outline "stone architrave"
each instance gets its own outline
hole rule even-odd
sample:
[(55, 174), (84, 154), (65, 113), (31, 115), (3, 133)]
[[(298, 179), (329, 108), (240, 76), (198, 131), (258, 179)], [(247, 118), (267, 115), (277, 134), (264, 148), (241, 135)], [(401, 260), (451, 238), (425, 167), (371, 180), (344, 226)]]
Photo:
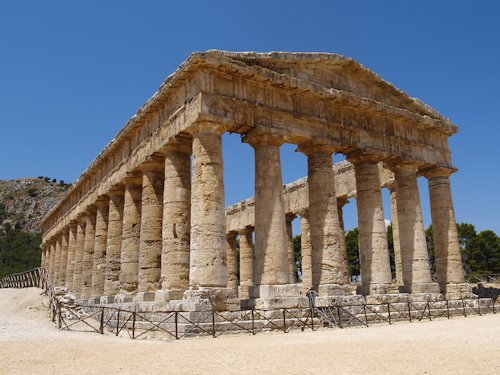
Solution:
[(84, 217), (80, 217), (77, 221), (76, 236), (75, 263), (74, 267), (73, 284), (73, 291), (72, 291), (76, 298), (81, 298), (84, 265), (83, 264), (85, 241), (85, 230), (86, 220)]
[(396, 285), (400, 287), (403, 286), (402, 262), (401, 257), (401, 253), (399, 231), (399, 227), (397, 209), (397, 201), (395, 188), (394, 184), (389, 186), (390, 194), (390, 199), (392, 218), (392, 223), (391, 221), (393, 238), (394, 254), (395, 271), (396, 279)]
[(227, 235), (226, 240), (226, 252), (227, 260), (228, 278), (227, 287), (235, 291), (235, 294), (238, 290), (238, 286), (239, 282), (238, 283), (237, 255), (236, 250), (237, 252), (237, 233), (232, 232)]
[(250, 298), (250, 290), (254, 285), (254, 261), (253, 238), (252, 239), (253, 227), (247, 227), (239, 231), (240, 259), (240, 294), (239, 292), (240, 299), (246, 299)]
[(191, 162), (190, 157), (192, 148), (190, 140), (186, 141), (178, 140), (167, 145), (163, 150), (165, 154), (165, 173), (163, 207), (163, 225), (162, 234), (163, 240), (161, 266), (162, 290), (186, 290), (189, 286), (190, 242), (191, 181)]
[(94, 205), (86, 209), (85, 237), (83, 258), (82, 279), (82, 283), (81, 298), (85, 300), (90, 298), (92, 294), (92, 280), (93, 266), (94, 252), (95, 240), (96, 218), (97, 211)]
[(92, 283), (92, 287), (91, 298), (100, 298), (104, 293), (104, 284), (106, 264), (107, 233), (108, 225), (109, 199), (106, 195), (95, 202), (97, 210), (96, 215), (95, 238), (93, 260)]
[(107, 193), (110, 198), (109, 204), (106, 261), (106, 265), (104, 285), (104, 296), (114, 296), (119, 294), (120, 288), (120, 282), (119, 282), (122, 239), (123, 218), (124, 208), (124, 187), (120, 185)]
[(448, 168), (435, 168), (423, 172), (428, 181), (432, 221), (432, 229), (434, 245), (436, 270), (438, 282), (442, 292), (447, 292), (447, 286), (451, 284), (457, 284), (464, 283), (464, 275), (455, 217), (449, 177), (455, 170)]
[(304, 210), (299, 213), (301, 217), (300, 221), (301, 231), (301, 247), (302, 269), (302, 288), (305, 290), (309, 289), (313, 286), (312, 281), (312, 251), (310, 234), (310, 230), (309, 217), (308, 210)]
[(139, 251), (140, 238), (142, 191), (142, 176), (135, 174), (130, 174), (123, 181), (125, 187), (124, 202), (123, 224), (122, 233), (121, 262), (121, 266), (119, 278), (120, 282), (120, 295), (129, 295), (137, 291), (138, 281), (138, 273)]
[(349, 155), (348, 159), (354, 164), (357, 196), (357, 210), (358, 216), (360, 265), (362, 281), (360, 291), (363, 295), (386, 293), (391, 284), (392, 279), (383, 206), (379, 175), (378, 158), (373, 155), (357, 152), (353, 155)]
[(293, 238), (293, 232), (292, 223), (296, 216), (294, 213), (286, 215), (286, 221), (287, 239), (288, 255), (289, 275), (290, 283), (296, 283), (296, 273), (295, 258)]
[(141, 223), (139, 253), (139, 264), (138, 287), (138, 292), (153, 292), (160, 289), (161, 265), (162, 243), (162, 227), (163, 207), (164, 185), (164, 161), (163, 157), (157, 156), (153, 156), (146, 161), (141, 167), (143, 174), (142, 193)]
[(224, 189), (223, 174), (222, 143), (222, 131), (219, 124), (203, 122), (195, 125), (192, 131), (193, 139), (193, 147), (191, 202), (190, 270), (190, 287), (209, 287), (226, 288), (228, 275), (227, 269), (225, 221)]
[(286, 229), (286, 221), (283, 194), (280, 153), (280, 146), (283, 142), (282, 138), (267, 133), (251, 132), (246, 135), (245, 141), (253, 147), (255, 152), (255, 281), (255, 285), (282, 285), (290, 283), (288, 259), (288, 237)]
[(309, 143), (300, 145), (299, 150), (305, 154), (308, 158), (309, 217), (312, 252), (312, 283), (314, 288), (318, 289), (320, 285), (342, 285), (348, 283), (347, 255), (343, 246), (344, 241), (339, 219), (335, 187), (335, 179), (332, 156), (334, 149), (331, 145)]
[(439, 292), (439, 288), (437, 284), (432, 282), (429, 264), (429, 258), (428, 254), (417, 180), (415, 164), (403, 162), (392, 164), (395, 176), (395, 183), (401, 252), (403, 279), (403, 291), (410, 293), (420, 293)]
[(77, 231), (77, 225), (76, 221), (72, 221), (69, 226), (68, 249), (67, 263), (66, 272), (66, 286), (69, 291), (73, 291), (74, 289), (73, 284), (73, 280), (75, 264), (76, 241)]

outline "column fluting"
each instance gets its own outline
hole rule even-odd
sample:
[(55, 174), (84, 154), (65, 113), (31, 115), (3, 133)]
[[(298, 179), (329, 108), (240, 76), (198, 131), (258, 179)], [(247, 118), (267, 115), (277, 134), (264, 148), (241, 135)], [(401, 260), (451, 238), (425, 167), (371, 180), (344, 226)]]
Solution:
[(108, 225), (109, 201), (108, 196), (103, 196), (95, 202), (97, 210), (96, 215), (95, 238), (93, 259), (92, 288), (91, 297), (96, 299), (104, 295), (104, 284), (106, 264), (107, 233)]

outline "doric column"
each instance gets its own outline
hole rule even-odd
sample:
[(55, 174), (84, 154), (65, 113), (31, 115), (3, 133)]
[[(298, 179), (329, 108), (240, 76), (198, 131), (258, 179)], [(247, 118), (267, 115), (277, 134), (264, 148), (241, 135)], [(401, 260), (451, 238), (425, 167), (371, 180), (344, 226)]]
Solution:
[(397, 209), (397, 202), (395, 186), (394, 184), (389, 186), (390, 194), (390, 199), (392, 218), (392, 223), (391, 221), (392, 229), (395, 267), (396, 283), (399, 287), (403, 286), (402, 262), (401, 257), (400, 239), (399, 232), (399, 227)]
[(97, 200), (95, 203), (97, 209), (96, 216), (95, 238), (93, 260), (92, 285), (91, 298), (100, 298), (104, 293), (104, 283), (106, 263), (107, 236), (109, 203), (109, 198), (105, 196)]
[(95, 206), (91, 206), (86, 210), (85, 215), (86, 220), (85, 227), (85, 233), (84, 248), (82, 270), (82, 282), (81, 299), (90, 299), (92, 292), (92, 282), (93, 262), (95, 239), (96, 217), (97, 212)]
[(218, 124), (210, 123), (200, 123), (194, 125), (192, 130), (193, 140), (193, 155), (191, 199), (190, 275), (190, 287), (226, 287), (227, 281), (225, 214), (223, 171), (222, 146), (222, 131)]
[(330, 285), (347, 284), (348, 278), (347, 255), (343, 246), (344, 241), (338, 214), (335, 186), (335, 176), (333, 168), (332, 154), (334, 150), (331, 146), (322, 144), (309, 144), (300, 145), (299, 150), (308, 156), (309, 216), (312, 252), (312, 279), (313, 287), (317, 289), (319, 285)]
[(60, 286), (60, 273), (61, 257), (61, 253), (62, 237), (61, 233), (57, 233), (59, 234), (56, 234), (55, 243), (55, 256), (53, 272), (53, 286)]
[(348, 156), (348, 160), (354, 164), (357, 196), (357, 209), (358, 217), (360, 264), (362, 283), (360, 290), (363, 295), (386, 293), (392, 281), (386, 229), (385, 223), (377, 156), (357, 152)]
[(164, 191), (164, 157), (154, 156), (148, 159), (141, 167), (143, 173), (142, 192), (141, 224), (139, 254), (139, 269), (138, 292), (153, 292), (160, 289), (162, 238), (163, 199)]
[(73, 281), (73, 293), (76, 298), (81, 298), (84, 265), (83, 264), (84, 253), (85, 239), (85, 231), (86, 219), (84, 216), (80, 216), (77, 221), (76, 243), (75, 256), (75, 261)]
[(292, 223), (296, 216), (295, 214), (291, 213), (286, 215), (286, 223), (287, 239), (288, 257), (289, 275), (290, 283), (296, 283), (296, 276), (295, 255), (294, 251), (293, 232)]
[(74, 280), (75, 258), (76, 247), (77, 225), (76, 221), (71, 221), (69, 227), (68, 248), (68, 252), (66, 272), (66, 286), (69, 291), (74, 292), (73, 282)]
[(59, 278), (59, 285), (63, 287), (67, 286), (66, 285), (66, 272), (68, 256), (68, 247), (69, 227), (68, 229), (67, 227), (63, 229), (61, 236), (61, 255), (60, 259)]
[(280, 155), (280, 145), (284, 142), (280, 137), (258, 133), (247, 134), (245, 141), (255, 149), (255, 254), (256, 258), (255, 271), (255, 285), (281, 285), (289, 283), (288, 244), (284, 203)]
[(141, 212), (142, 176), (131, 174), (122, 181), (125, 187), (123, 223), (122, 234), (121, 261), (121, 266), (119, 278), (120, 280), (120, 294), (127, 295), (137, 292), (138, 278), (139, 246), (140, 242)]
[(122, 230), (123, 226), (124, 198), (124, 187), (120, 185), (107, 192), (110, 199), (109, 204), (108, 225), (105, 275), (104, 286), (104, 296), (114, 296), (118, 294), (120, 290), (120, 284), (119, 279), (121, 263)]
[(403, 280), (404, 284), (403, 291), (411, 293), (440, 292), (437, 284), (433, 283), (431, 277), (427, 247), (418, 187), (416, 173), (416, 166), (412, 164), (403, 162), (391, 165), (395, 175), (395, 180), (399, 230), (402, 262)]
[(49, 275), (49, 279), (52, 285), (54, 285), (55, 281), (54, 277), (55, 269), (56, 248), (56, 242), (54, 238), (51, 238), (49, 242), (49, 270), (48, 268)]
[(230, 232), (226, 238), (226, 249), (227, 263), (228, 275), (227, 288), (233, 289), (237, 294), (238, 288), (238, 272), (237, 252), (236, 254), (237, 248), (237, 232)]
[(300, 221), (301, 231), (301, 247), (302, 269), (302, 288), (305, 290), (312, 288), (312, 251), (310, 233), (309, 215), (307, 209), (300, 211), (299, 213), (301, 217)]
[(432, 221), (432, 229), (434, 245), (436, 267), (438, 282), (442, 292), (446, 292), (448, 284), (464, 283), (464, 275), (460, 249), (459, 245), (457, 228), (451, 192), (449, 176), (455, 171), (448, 168), (435, 168), (424, 172), (425, 176), (428, 180)]
[(190, 242), (191, 186), (191, 141), (183, 141), (179, 140), (169, 144), (164, 148), (165, 156), (165, 172), (163, 208), (163, 226), (162, 233), (163, 241), (161, 263), (161, 271), (162, 289), (166, 290), (179, 289), (187, 289), (189, 284)]
[(238, 232), (240, 236), (239, 242), (240, 248), (240, 294), (239, 292), (240, 299), (246, 299), (250, 298), (250, 290), (254, 285), (254, 261), (253, 238), (252, 239), (253, 227), (246, 227)]

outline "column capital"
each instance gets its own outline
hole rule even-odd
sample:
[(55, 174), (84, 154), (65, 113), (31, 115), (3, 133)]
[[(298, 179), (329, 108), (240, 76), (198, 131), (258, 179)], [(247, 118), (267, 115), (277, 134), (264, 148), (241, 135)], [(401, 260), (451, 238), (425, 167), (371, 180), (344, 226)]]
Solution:
[(347, 196), (343, 196), (341, 197), (337, 197), (337, 205), (338, 207), (342, 207), (347, 204), (349, 203), (349, 198)]
[(249, 144), (254, 147), (261, 145), (268, 145), (279, 146), (285, 142), (284, 137), (278, 134), (271, 133), (273, 131), (254, 128), (245, 134), (242, 141)]
[(302, 217), (308, 217), (309, 213), (309, 208), (307, 207), (302, 209), (301, 209), (297, 211), (297, 215), (298, 214)]
[(107, 193), (107, 195), (111, 198), (119, 197), (123, 197), (125, 192), (125, 188), (123, 184), (115, 184), (117, 185), (112, 186), (110, 190)]
[(144, 173), (151, 172), (160, 172), (164, 170), (165, 157), (163, 155), (157, 154), (155, 155), (151, 155), (147, 157), (144, 161), (137, 169), (138, 170)]
[(227, 126), (216, 122), (200, 121), (201, 122), (196, 122), (191, 125), (189, 129), (186, 130), (188, 133), (194, 136), (205, 133), (209, 133), (221, 135), (227, 131)]
[(86, 217), (95, 216), (97, 211), (97, 209), (96, 205), (92, 204), (90, 205), (88, 205), (83, 211)]
[(316, 154), (332, 154), (338, 150), (334, 145), (325, 142), (311, 141), (306, 141), (308, 142), (301, 143), (298, 147), (296, 151), (300, 152), (306, 155), (306, 156), (310, 156)]
[(69, 226), (70, 230), (74, 230), (76, 229), (78, 224), (78, 220), (77, 219), (73, 219), (71, 220), (70, 221), (70, 222), (68, 226)]
[(238, 234), (241, 235), (245, 235), (250, 234), (254, 232), (254, 227), (250, 226), (246, 226), (246, 227), (239, 229), (238, 230)]
[(450, 176), (457, 171), (457, 169), (452, 167), (434, 166), (425, 168), (419, 170), (419, 174), (423, 175), (426, 178), (430, 180), (431, 179), (441, 177), (448, 177)]
[(124, 176), (122, 180), (125, 186), (126, 185), (137, 185), (142, 186), (142, 177), (141, 173), (133, 172), (129, 172)]
[(161, 152), (165, 154), (174, 153), (180, 153), (189, 154), (189, 156), (192, 152), (192, 140), (193, 139), (176, 137), (177, 138), (175, 138), (171, 140), (161, 148)]
[(348, 153), (346, 156), (347, 160), (353, 164), (353, 165), (362, 164), (375, 164), (379, 163), (382, 159), (383, 157), (380, 155), (375, 154), (366, 152), (360, 149), (357, 149)]
[(231, 231), (228, 233), (226, 233), (226, 237), (227, 241), (231, 241), (235, 240), (238, 235), (238, 231)]
[(292, 212), (290, 213), (286, 213), (285, 217), (287, 222), (291, 222), (296, 218), (296, 214)]
[(392, 172), (402, 174), (416, 174), (416, 172), (419, 166), (417, 163), (409, 161), (394, 160), (386, 163), (387, 166)]
[(94, 204), (98, 210), (109, 205), (109, 196), (107, 195), (102, 195), (98, 197), (98, 198), (94, 203)]

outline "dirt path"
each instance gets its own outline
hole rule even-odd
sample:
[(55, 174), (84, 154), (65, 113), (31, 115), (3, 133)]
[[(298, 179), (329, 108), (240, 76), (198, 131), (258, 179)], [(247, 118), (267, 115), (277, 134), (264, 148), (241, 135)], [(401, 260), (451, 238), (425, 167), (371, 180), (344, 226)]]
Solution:
[(232, 374), (479, 374), (500, 374), (500, 314), (415, 323), (399, 323), (391, 326), (381, 325), (368, 328), (336, 329), (326, 329), (314, 332), (271, 333), (267, 334), (228, 336), (215, 339), (208, 337), (169, 341), (133, 341), (129, 339), (95, 334), (58, 331), (48, 319), (46, 297), (40, 296), (40, 289), (0, 289), (0, 374)]

